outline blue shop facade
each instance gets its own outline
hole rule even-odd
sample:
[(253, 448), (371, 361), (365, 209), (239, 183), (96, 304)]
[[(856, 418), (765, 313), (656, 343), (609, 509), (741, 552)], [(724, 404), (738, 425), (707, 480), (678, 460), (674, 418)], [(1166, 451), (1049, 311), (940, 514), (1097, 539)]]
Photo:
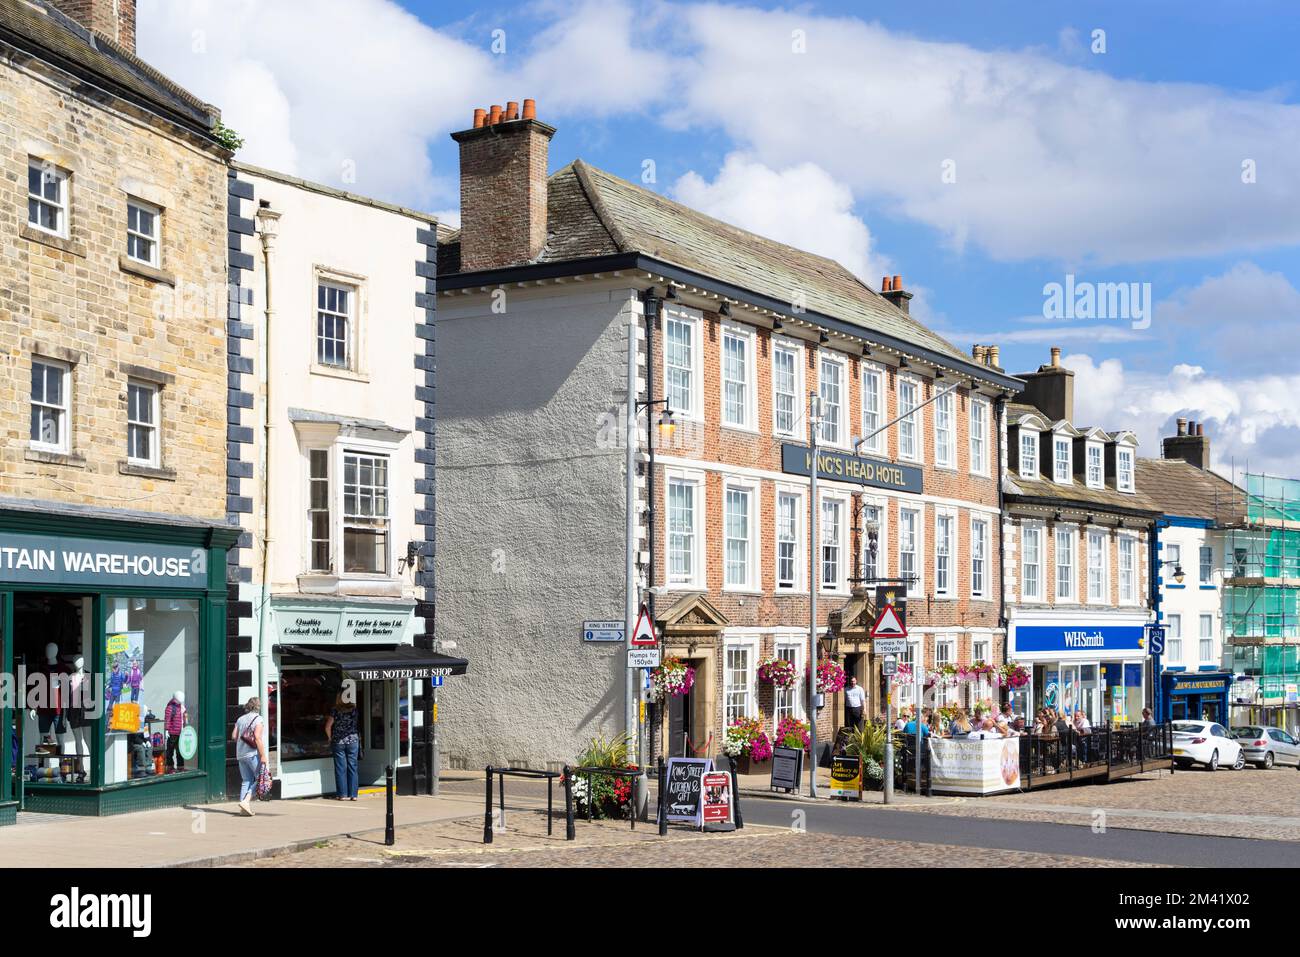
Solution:
[(1146, 627), (1152, 618), (1146, 609), (1135, 608), (1114, 611), (1070, 609), (1037, 609), (1012, 606), (1009, 610), (1007, 658), (1032, 673), (1028, 685), (1012, 693), (1013, 710), (1030, 718), (1042, 707), (1052, 707), (1068, 716), (1081, 709), (1093, 726), (1140, 723), (1143, 709), (1151, 704), (1152, 672), (1147, 650)]

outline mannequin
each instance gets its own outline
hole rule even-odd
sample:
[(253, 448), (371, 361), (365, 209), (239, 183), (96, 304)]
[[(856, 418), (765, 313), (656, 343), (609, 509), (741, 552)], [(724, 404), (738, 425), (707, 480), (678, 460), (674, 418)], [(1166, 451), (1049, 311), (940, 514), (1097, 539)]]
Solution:
[(59, 677), (67, 672), (59, 660), (59, 646), (52, 642), (45, 645), (45, 662), (36, 672), (44, 677), (45, 685), (43, 692), (42, 706), (29, 708), (29, 717), (38, 721), (38, 730), (44, 744), (57, 743), (57, 736), (66, 733), (62, 682)]
[(180, 735), (187, 722), (188, 716), (185, 706), (185, 693), (181, 690), (176, 690), (164, 710), (164, 729), (166, 736), (166, 766), (169, 771), (185, 770), (184, 760), (179, 751), (179, 743)]
[(79, 655), (74, 658), (72, 671), (69, 680), (69, 700), (67, 710), (67, 721), (73, 746), (73, 752), (77, 757), (76, 771), (77, 777), (84, 781), (87, 768), (83, 761), (89, 755), (88, 738), (90, 723), (86, 716), (86, 702), (85, 697), (87, 693), (86, 676), (84, 670), (84, 658)]

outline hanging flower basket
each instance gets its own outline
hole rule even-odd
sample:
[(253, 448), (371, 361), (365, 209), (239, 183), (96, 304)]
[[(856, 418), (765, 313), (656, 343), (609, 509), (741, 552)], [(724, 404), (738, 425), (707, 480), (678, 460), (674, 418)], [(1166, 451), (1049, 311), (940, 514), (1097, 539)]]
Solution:
[(817, 694), (833, 694), (842, 690), (846, 684), (847, 678), (844, 669), (834, 661), (824, 660), (817, 665)]
[(758, 668), (757, 675), (760, 682), (781, 689), (789, 689), (795, 687), (798, 678), (794, 663), (782, 658), (772, 658), (762, 663)]
[(1030, 680), (1030, 673), (1025, 667), (1015, 663), (1008, 663), (999, 671), (1002, 679), (1001, 684), (1012, 689), (1018, 689), (1024, 687)]
[(651, 690), (656, 701), (661, 703), (668, 698), (687, 694), (693, 686), (695, 679), (695, 669), (676, 657), (664, 658), (662, 665), (651, 672)]

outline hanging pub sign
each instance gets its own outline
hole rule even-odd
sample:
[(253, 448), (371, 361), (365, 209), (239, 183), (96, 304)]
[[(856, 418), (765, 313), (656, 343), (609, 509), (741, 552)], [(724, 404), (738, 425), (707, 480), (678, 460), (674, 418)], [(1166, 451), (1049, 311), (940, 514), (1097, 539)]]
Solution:
[(774, 747), (771, 761), (770, 788), (796, 792), (800, 786), (804, 750), (784, 747)]
[(732, 799), (731, 776), (729, 772), (709, 771), (701, 775), (701, 813), (700, 818), (702, 829), (710, 831), (728, 831), (735, 830)]
[(877, 585), (875, 591), (875, 605), (877, 613), (887, 605), (892, 605), (897, 620), (905, 636), (906, 632), (907, 598), (906, 584), (900, 584)]
[(861, 800), (862, 775), (861, 760), (858, 756), (832, 756), (831, 779), (829, 791), (830, 797)]
[[(834, 481), (852, 482), (860, 485), (918, 494), (923, 491), (923, 471), (919, 467), (893, 463), (882, 460), (822, 449), (818, 453), (818, 477)], [(811, 475), (811, 449), (807, 446), (785, 442), (782, 447), (782, 469), (787, 474)]]
[(667, 791), (665, 805), (667, 821), (690, 823), (699, 826), (702, 822), (702, 777), (713, 769), (712, 759), (671, 757), (668, 761), (667, 772)]

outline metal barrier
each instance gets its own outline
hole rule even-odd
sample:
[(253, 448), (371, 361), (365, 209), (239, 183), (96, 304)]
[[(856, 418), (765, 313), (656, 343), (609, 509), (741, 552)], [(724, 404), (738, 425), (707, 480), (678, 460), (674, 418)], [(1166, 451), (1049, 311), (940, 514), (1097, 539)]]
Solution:
[(1071, 727), (1064, 732), (1044, 735), (1028, 734), (1020, 736), (1021, 777), (1026, 788), (1094, 777), (1109, 780), (1160, 768), (1173, 769), (1172, 725), (1167, 722), (1149, 727), (1107, 725), (1082, 735)]
[[(483, 844), (493, 844), (493, 774), (497, 775), (499, 780), (499, 799), (500, 829), (505, 831), (505, 804), (504, 781), (506, 776), (521, 777), (535, 779), (544, 779), (548, 781), (547, 800), (547, 836), (553, 834), (553, 781), (561, 776), (560, 772), (521, 768), (494, 768), (490, 765), (485, 768), (486, 785), (485, 789), (486, 801)], [(574, 832), (570, 781), (566, 777), (564, 782), (566, 791), (566, 840), (574, 840), (575, 836)]]

